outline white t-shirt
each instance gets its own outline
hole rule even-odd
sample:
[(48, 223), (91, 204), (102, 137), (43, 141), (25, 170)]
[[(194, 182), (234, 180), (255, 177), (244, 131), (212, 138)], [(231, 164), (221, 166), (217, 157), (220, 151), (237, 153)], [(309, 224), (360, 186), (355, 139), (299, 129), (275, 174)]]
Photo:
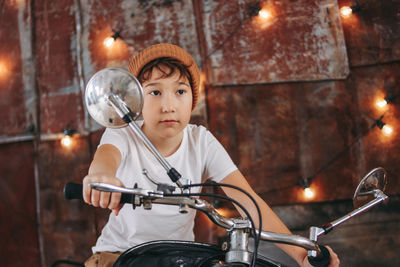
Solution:
[[(193, 228), (194, 224), (195, 210), (190, 208), (188, 214), (180, 214), (177, 206), (153, 204), (152, 210), (145, 210), (141, 207), (132, 208), (132, 205), (124, 205), (117, 216), (111, 213), (109, 219), (95, 245), (92, 249), (94, 253), (102, 251), (124, 251), (136, 245), (153, 240), (181, 240), (194, 241)], [(202, 183), (208, 178), (218, 182), (237, 169), (235, 165), (223, 147), (213, 135), (203, 127), (189, 124), (185, 127), (182, 141), (177, 151), (165, 159), (185, 178), (191, 180), (191, 183)], [(118, 148), (122, 155), (121, 164), (116, 175), (126, 187), (133, 187), (136, 182), (139, 188), (156, 190), (156, 186), (142, 174), (142, 170), (146, 169), (150, 177), (159, 182), (175, 185), (168, 176), (165, 170), (144, 144), (129, 127), (117, 129), (107, 129), (103, 135), (100, 144), (111, 144)], [(201, 188), (192, 188), (190, 192), (199, 192)]]

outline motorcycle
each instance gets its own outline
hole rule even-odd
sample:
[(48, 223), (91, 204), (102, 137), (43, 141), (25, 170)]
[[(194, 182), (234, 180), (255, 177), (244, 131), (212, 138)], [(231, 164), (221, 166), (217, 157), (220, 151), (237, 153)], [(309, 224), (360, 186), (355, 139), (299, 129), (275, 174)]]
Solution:
[[(328, 266), (330, 257), (329, 252), (324, 246), (318, 245), (318, 239), (349, 219), (387, 200), (388, 196), (383, 193), (387, 183), (385, 170), (379, 167), (372, 170), (362, 178), (355, 191), (353, 198), (354, 210), (340, 218), (319, 227), (311, 226), (308, 238), (297, 235), (284, 234), (262, 231), (260, 222), (257, 230), (253, 219), (243, 206), (239, 202), (224, 196), (201, 193), (191, 193), (191, 188), (198, 186), (214, 186), (231, 187), (244, 193), (252, 200), (258, 211), (258, 221), (261, 222), (261, 214), (256, 202), (248, 193), (241, 189), (228, 184), (190, 184), (189, 180), (181, 176), (161, 155), (134, 121), (139, 118), (143, 104), (143, 90), (137, 79), (128, 72), (117, 68), (107, 68), (98, 72), (89, 80), (85, 94), (85, 101), (89, 114), (101, 125), (114, 128), (128, 126), (139, 136), (149, 150), (163, 167), (176, 186), (157, 183), (143, 170), (143, 175), (158, 186), (156, 190), (141, 188), (137, 185), (133, 188), (120, 187), (102, 183), (92, 183), (88, 185), (93, 189), (108, 192), (117, 192), (122, 194), (121, 203), (130, 203), (134, 208), (141, 207), (150, 211), (153, 205), (175, 205), (179, 207), (179, 212), (186, 213), (190, 207), (206, 214), (210, 220), (227, 231), (228, 240), (220, 247), (214, 245), (183, 241), (154, 241), (136, 246), (126, 251), (119, 257), (113, 266), (281, 266), (279, 263), (257, 254), (258, 244), (260, 240), (269, 242), (287, 244), (301, 247), (307, 249), (309, 262), (314, 266)], [(232, 202), (244, 211), (247, 217), (243, 218), (228, 218), (223, 216), (207, 201), (198, 197), (212, 197), (221, 198)], [(64, 195), (66, 199), (82, 199), (82, 184), (68, 183), (64, 189)], [(250, 235), (254, 241), (254, 251), (249, 251), (248, 246)]]

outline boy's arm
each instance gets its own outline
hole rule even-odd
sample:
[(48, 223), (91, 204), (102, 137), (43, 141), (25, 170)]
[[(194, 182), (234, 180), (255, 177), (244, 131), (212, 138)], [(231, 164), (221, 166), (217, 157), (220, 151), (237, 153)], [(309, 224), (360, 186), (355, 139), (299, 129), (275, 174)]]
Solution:
[[(291, 234), (290, 230), (285, 225), (267, 204), (255, 193), (242, 174), (237, 170), (225, 177), (221, 182), (222, 183), (230, 184), (241, 188), (248, 192), (256, 201), (261, 211), (262, 219), (262, 230), (267, 231), (281, 233)], [(241, 192), (231, 188), (222, 187), (227, 196), (236, 200), (245, 207), (253, 218), (259, 218), (258, 217), (257, 210), (251, 200)], [(307, 253), (305, 249), (299, 247), (281, 244), (276, 244), (295, 260), (301, 266), (311, 266), (308, 262), (307, 257)], [(331, 262), (329, 266), (339, 266), (339, 260), (336, 254), (328, 247), (331, 254)], [(238, 209), (242, 216), (247, 216), (239, 209)], [(258, 221), (255, 219), (254, 222), (258, 228)]]
[(119, 150), (115, 146), (108, 144), (104, 144), (97, 149), (87, 175), (83, 180), (83, 197), (85, 202), (96, 207), (108, 208), (114, 211), (116, 215), (117, 215), (122, 205), (119, 204), (121, 196), (120, 193), (101, 192), (90, 188), (89, 183), (96, 182), (102, 182), (119, 186), (123, 186), (123, 184), (115, 175), (120, 164), (122, 156)]

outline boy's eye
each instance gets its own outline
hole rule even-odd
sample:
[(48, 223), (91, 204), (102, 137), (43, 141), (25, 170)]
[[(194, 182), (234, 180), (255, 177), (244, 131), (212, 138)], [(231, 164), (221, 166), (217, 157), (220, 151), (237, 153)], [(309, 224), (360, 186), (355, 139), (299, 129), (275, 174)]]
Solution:
[(181, 95), (185, 93), (187, 91), (183, 89), (181, 89), (177, 91), (177, 94)]
[(160, 91), (156, 90), (150, 92), (151, 95), (156, 95), (154, 96), (160, 95)]

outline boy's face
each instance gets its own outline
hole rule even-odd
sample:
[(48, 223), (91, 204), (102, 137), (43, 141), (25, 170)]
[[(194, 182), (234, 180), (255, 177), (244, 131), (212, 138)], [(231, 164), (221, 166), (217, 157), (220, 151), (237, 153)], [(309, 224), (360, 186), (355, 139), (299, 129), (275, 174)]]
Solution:
[(150, 79), (143, 82), (144, 98), (144, 104), (142, 112), (144, 120), (143, 131), (150, 139), (155, 138), (162, 138), (160, 139), (175, 137), (180, 135), (185, 127), (189, 122), (192, 108), (192, 92), (188, 78), (183, 75), (180, 78), (180, 74), (177, 70), (169, 77), (163, 77), (161, 72), (155, 68), (154, 68)]

